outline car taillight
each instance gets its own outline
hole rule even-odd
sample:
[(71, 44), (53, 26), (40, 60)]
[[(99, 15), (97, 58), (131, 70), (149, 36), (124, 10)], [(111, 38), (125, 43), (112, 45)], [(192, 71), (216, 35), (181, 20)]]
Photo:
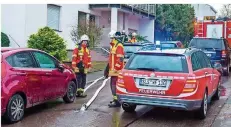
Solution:
[(125, 87), (124, 84), (124, 82), (123, 77), (120, 73), (117, 80), (117, 85), (120, 87)]
[(195, 91), (195, 90), (197, 87), (197, 80), (193, 79), (188, 79), (186, 82), (186, 83), (183, 90), (184, 93), (191, 92)]
[(222, 57), (226, 57), (227, 54), (225, 50), (222, 50)]
[(2, 62), (1, 65), (1, 78), (4, 78), (6, 75), (6, 67), (5, 63)]

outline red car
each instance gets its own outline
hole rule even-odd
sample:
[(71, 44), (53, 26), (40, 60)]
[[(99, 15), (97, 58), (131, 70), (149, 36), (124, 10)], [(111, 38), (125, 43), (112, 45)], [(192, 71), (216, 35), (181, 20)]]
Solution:
[(62, 64), (55, 58), (42, 51), (34, 49), (24, 48), (2, 48), (1, 51), (2, 56), (1, 61), (1, 111), (3, 116), (10, 122), (15, 122), (20, 121), (23, 117), (25, 108), (28, 108), (52, 99), (63, 97), (63, 99), (66, 103), (70, 103), (75, 100), (76, 82), (75, 75), (71, 69), (66, 66)]
[(119, 99), (122, 104), (122, 108), (127, 112), (131, 112), (135, 110), (137, 105), (150, 105), (160, 107), (168, 107), (174, 109), (184, 110), (195, 111), (197, 116), (202, 119), (206, 117), (207, 111), (207, 104), (211, 101), (212, 97), (219, 99), (220, 95), (220, 91), (219, 87), (221, 84), (221, 74), (217, 69), (218, 65), (213, 67), (209, 59), (206, 54), (201, 51), (197, 49), (171, 49), (167, 50), (141, 51), (134, 54), (129, 60), (125, 67), (120, 74), (118, 78), (117, 85), (117, 94)]

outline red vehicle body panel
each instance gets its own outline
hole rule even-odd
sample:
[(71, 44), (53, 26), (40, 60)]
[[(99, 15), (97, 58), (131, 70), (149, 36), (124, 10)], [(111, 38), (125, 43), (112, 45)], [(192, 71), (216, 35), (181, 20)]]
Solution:
[[(185, 104), (190, 102), (190, 107), (185, 106), (180, 108), (176, 106), (176, 108), (187, 110), (194, 110), (199, 108), (202, 100), (204, 96), (205, 91), (207, 88), (208, 95), (211, 99), (217, 88), (220, 78), (220, 73), (216, 69), (212, 68), (205, 68), (195, 71), (192, 70), (191, 56), (187, 56), (187, 60), (189, 72), (187, 73), (183, 73), (161, 72), (146, 71), (136, 70), (129, 70), (123, 69), (119, 76), (117, 83), (117, 94), (121, 102), (133, 103), (140, 104), (171, 107), (175, 104), (179, 106), (183, 106), (179, 103)], [(172, 81), (169, 86), (167, 90), (160, 90), (149, 87), (143, 88), (138, 85), (140, 83), (136, 83), (136, 77), (141, 77), (162, 79), (166, 79), (170, 78)], [(186, 84), (195, 84), (195, 87), (193, 91), (185, 92)], [(191, 81), (196, 81), (196, 83), (192, 83)]]
[(68, 84), (71, 81), (75, 81), (75, 75), (69, 67), (63, 66), (65, 67), (63, 72), (59, 72), (58, 68), (53, 69), (33, 68), (23, 68), (11, 67), (11, 65), (7, 63), (6, 58), (7, 57), (12, 55), (13, 54), (23, 51), (38, 51), (44, 53), (46, 53), (38, 50), (32, 49), (22, 48), (20, 49), (2, 48), (2, 55), (1, 68), (2, 66), (1, 75), (2, 73), (1, 80), (1, 100), (2, 102), (1, 107), (2, 115), (4, 114), (8, 103), (10, 98), (15, 94), (18, 93), (25, 95), (26, 103), (26, 108), (42, 103), (51, 99), (59, 98), (64, 96), (67, 90)]

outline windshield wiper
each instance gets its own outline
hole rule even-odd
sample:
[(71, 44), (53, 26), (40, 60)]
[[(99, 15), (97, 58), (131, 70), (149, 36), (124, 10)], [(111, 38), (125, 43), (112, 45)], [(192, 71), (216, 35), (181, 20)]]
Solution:
[(125, 53), (133, 53), (135, 52), (128, 51)]
[(152, 68), (136, 68), (136, 70), (145, 70), (152, 71), (156, 71), (156, 69)]

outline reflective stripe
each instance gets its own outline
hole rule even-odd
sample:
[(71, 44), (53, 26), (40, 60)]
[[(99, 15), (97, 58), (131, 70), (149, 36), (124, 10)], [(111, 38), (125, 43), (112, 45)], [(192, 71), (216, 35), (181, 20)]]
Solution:
[(76, 64), (76, 62), (72, 62), (72, 64)]
[(92, 62), (88, 63), (88, 64), (92, 64), (90, 63)]
[(77, 68), (74, 69), (75, 72), (79, 72), (79, 69)]
[(84, 54), (82, 53), (78, 53), (78, 55), (82, 56)]
[(112, 64), (111, 62), (112, 66), (111, 64), (112, 70), (114, 70), (114, 54), (112, 54)]
[(72, 57), (77, 57), (77, 55), (72, 55)]
[(121, 54), (117, 54), (117, 57), (123, 57), (125, 56)]
[(90, 57), (92, 56), (87, 56)]
[(117, 64), (114, 66), (119, 67), (122, 65)]
[(122, 84), (117, 83), (118, 86), (123, 87), (125, 86)]
[(124, 77), (120, 75), (117, 77), (122, 78)]

